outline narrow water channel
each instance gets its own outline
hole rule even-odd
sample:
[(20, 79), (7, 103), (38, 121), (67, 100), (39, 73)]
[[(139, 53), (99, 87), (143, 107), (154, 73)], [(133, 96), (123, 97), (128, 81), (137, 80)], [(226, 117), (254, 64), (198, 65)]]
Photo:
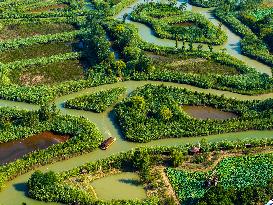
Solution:
[[(40, 167), (39, 170), (46, 171), (62, 171), (70, 169), (88, 162), (93, 161), (107, 157), (112, 154), (116, 154), (122, 151), (127, 151), (133, 148), (143, 146), (161, 146), (182, 145), (188, 143), (195, 143), (201, 140), (204, 137), (195, 137), (175, 139), (176, 138), (157, 140), (144, 144), (128, 142), (123, 138), (117, 125), (115, 122), (113, 112), (111, 112), (111, 108), (101, 114), (83, 111), (64, 109), (62, 106), (64, 101), (83, 94), (86, 94), (103, 89), (111, 88), (121, 86), (126, 87), (128, 94), (138, 87), (149, 83), (158, 84), (162, 84), (162, 82), (143, 81), (126, 81), (128, 82), (123, 82), (95, 87), (83, 90), (77, 93), (72, 94), (60, 97), (55, 101), (63, 114), (68, 114), (76, 116), (83, 116), (96, 124), (106, 139), (108, 136), (113, 136), (117, 137), (117, 142), (113, 144), (109, 150), (103, 151), (98, 149), (93, 152), (75, 157), (68, 160), (62, 161), (46, 166)], [(29, 205), (48, 204), (52, 205), (58, 203), (47, 203), (34, 200), (31, 199), (26, 196), (26, 183), (33, 171), (31, 171), (16, 178), (6, 184), (7, 188), (0, 192), (0, 205), (8, 205), (21, 204), (25, 202)], [(242, 60), (250, 66), (255, 68), (259, 71), (271, 75), (271, 68), (263, 64), (241, 55), (241, 50), (239, 44), (240, 38), (227, 28), (223, 27), (228, 36), (228, 41), (224, 46), (227, 50), (228, 53)], [(273, 93), (265, 94), (257, 96), (249, 96), (223, 91), (212, 89), (203, 89), (188, 85), (164, 82), (163, 85), (169, 85), (182, 88), (186, 88), (195, 91), (220, 95), (224, 95), (227, 97), (233, 97), (242, 100), (264, 99), (273, 98)], [(226, 134), (214, 135), (206, 137), (209, 141), (219, 141), (224, 139), (231, 140), (259, 138), (272, 138), (273, 134), (273, 131), (247, 131), (249, 132), (228, 133)], [(139, 30), (139, 34), (143, 40), (163, 46), (174, 46), (175, 42), (171, 40), (156, 38), (150, 28), (142, 24), (128, 21), (129, 22), (134, 24)], [(37, 109), (39, 106), (23, 103), (0, 100), (0, 106), (8, 106), (29, 109)], [(216, 26), (219, 22), (211, 15), (211, 9), (203, 9), (188, 5), (188, 9), (192, 9), (192, 11), (201, 13), (208, 17)], [(143, 0), (140, 0), (125, 9), (116, 16), (121, 19), (124, 13), (129, 13), (132, 11), (132, 7)], [(215, 49), (223, 48), (223, 46), (215, 47)]]
[[(93, 161), (107, 157), (112, 154), (116, 154), (122, 151), (127, 151), (135, 147), (148, 146), (167, 146), (182, 145), (188, 143), (196, 143), (204, 137), (176, 138), (157, 140), (147, 143), (135, 143), (126, 141), (121, 134), (113, 115), (112, 108), (110, 108), (102, 114), (63, 108), (63, 102), (67, 100), (83, 94), (89, 94), (95, 91), (117, 87), (127, 87), (127, 95), (140, 86), (142, 86), (148, 83), (157, 84), (161, 84), (163, 82), (141, 81), (129, 81), (112, 84), (104, 85), (83, 90), (77, 93), (75, 93), (58, 98), (55, 102), (63, 114), (67, 114), (75, 116), (82, 116), (95, 123), (105, 138), (112, 136), (117, 137), (117, 141), (113, 144), (109, 150), (103, 151), (98, 149), (93, 152), (49, 165), (38, 168), (39, 170), (46, 171), (52, 170), (55, 171), (61, 171), (68, 170), (88, 162)], [(33, 171), (32, 171), (22, 175), (7, 183), (7, 187), (0, 194), (0, 204), (7, 205), (20, 204), (23, 202), (27, 202), (27, 204), (35, 205), (42, 204), (57, 204), (55, 203), (46, 203), (30, 199), (26, 195), (26, 183)], [(231, 140), (261, 138), (272, 138), (273, 134), (273, 131), (249, 131), (247, 132), (229, 133), (218, 135), (207, 136), (206, 138), (210, 141)], [(163, 83), (165, 85), (173, 86), (182, 88), (186, 88), (195, 91), (209, 93), (220, 95), (224, 94), (229, 97), (237, 98), (242, 100), (249, 99), (266, 99), (272, 97), (273, 93), (259, 96), (249, 96), (237, 94), (229, 92), (210, 89), (203, 89), (192, 86), (172, 83)], [(23, 108), (26, 103), (15, 102), (11, 105)], [(28, 104), (28, 108), (35, 109), (38, 107)], [(0, 99), (0, 105), (5, 104), (6, 100), (4, 103)]]
[[(251, 67), (255, 68), (258, 72), (269, 74), (267, 75), (272, 76), (272, 69), (271, 67), (250, 58), (244, 55), (242, 55), (240, 43), (241, 37), (234, 33), (227, 27), (223, 24), (222, 28), (225, 32), (229, 39), (222, 45), (218, 46), (214, 46), (214, 50), (218, 51), (224, 48), (226, 48), (228, 54), (237, 58), (241, 60)], [(168, 39), (162, 39), (155, 36), (153, 30), (149, 27), (141, 23), (131, 21), (127, 19), (126, 23), (131, 23), (138, 29), (140, 37), (145, 41), (160, 46), (175, 47), (175, 41)], [(192, 6), (187, 3), (187, 9), (197, 13), (200, 13), (207, 17), (214, 25), (218, 26), (221, 23), (214, 16), (211, 8), (203, 8)], [(134, 7), (139, 3), (144, 3), (144, 0), (140, 0), (126, 8), (117, 15), (115, 16), (117, 19), (121, 19), (125, 13), (131, 13)], [(188, 1), (181, 0), (177, 3), (180, 4)], [(195, 42), (194, 47), (196, 47), (200, 44), (196, 43)], [(208, 47), (204, 44), (202, 44), (204, 49)], [(162, 0), (154, 0), (159, 2)], [(178, 44), (182, 46), (182, 42)]]

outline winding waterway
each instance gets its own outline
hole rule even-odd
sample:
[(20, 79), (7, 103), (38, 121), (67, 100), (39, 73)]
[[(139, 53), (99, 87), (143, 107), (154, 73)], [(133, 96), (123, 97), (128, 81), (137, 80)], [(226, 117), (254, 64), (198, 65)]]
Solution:
[[(272, 76), (272, 71), (271, 67), (250, 58), (246, 56), (242, 55), (240, 44), (241, 37), (236, 34), (224, 25), (223, 24), (222, 28), (228, 37), (228, 40), (222, 45), (218, 46), (214, 46), (214, 50), (219, 50), (225, 48), (228, 54), (237, 58), (245, 62), (249, 66), (254, 68), (261, 73), (265, 73)], [(156, 45), (160, 46), (175, 47), (175, 41), (168, 39), (162, 39), (155, 36), (153, 30), (149, 27), (144, 24), (132, 21), (127, 19), (126, 23), (127, 22), (133, 24), (138, 29), (140, 37), (145, 41), (152, 43)], [(194, 12), (203, 14), (206, 17), (215, 25), (217, 26), (221, 23), (213, 16), (213, 9), (202, 8), (194, 6), (187, 4), (187, 10), (190, 10)], [(144, 3), (144, 0), (140, 0), (130, 6), (126, 8), (117, 15), (116, 14), (116, 18), (121, 19), (125, 13), (131, 13), (134, 7), (139, 3)], [(188, 2), (185, 0), (181, 0), (177, 2), (179, 4), (183, 2)], [(198, 43), (195, 43), (194, 46), (197, 47)], [(182, 45), (182, 42), (179, 42), (180, 46)], [(204, 49), (208, 47), (204, 46)], [(162, 1), (160, 0), (154, 0), (157, 1)]]
[[(39, 170), (46, 171), (50, 170), (55, 171), (62, 171), (70, 169), (88, 162), (104, 158), (112, 154), (115, 154), (121, 151), (127, 151), (133, 148), (141, 146), (172, 145), (182, 145), (186, 143), (192, 143), (200, 141), (203, 137), (197, 137), (174, 139), (163, 139), (143, 144), (130, 142), (125, 141), (118, 128), (115, 122), (114, 115), (112, 111), (112, 107), (105, 112), (100, 114), (91, 112), (68, 109), (64, 109), (63, 106), (64, 101), (81, 95), (91, 93), (98, 90), (119, 87), (125, 87), (128, 95), (138, 87), (149, 83), (156, 84), (161, 84), (163, 82), (147, 81), (129, 81), (125, 82), (122, 82), (94, 87), (83, 90), (79, 92), (63, 96), (55, 100), (55, 102), (63, 114), (67, 114), (77, 116), (83, 116), (96, 124), (106, 139), (108, 136), (116, 136), (117, 140), (110, 149), (103, 151), (98, 149), (90, 153), (86, 154), (45, 166), (39, 168)], [(16, 178), (6, 184), (6, 188), (0, 194), (0, 205), (9, 205), (20, 204), (25, 201), (28, 205), (49, 204), (58, 204), (56, 203), (46, 203), (30, 199), (26, 195), (26, 182), (33, 172), (31, 171)], [(223, 27), (228, 36), (228, 41), (224, 46), (227, 50), (228, 53), (242, 60), (250, 66), (254, 67), (259, 71), (271, 75), (271, 68), (263, 64), (242, 55), (241, 54), (239, 43), (240, 37), (236, 35), (227, 28)], [(165, 82), (163, 84), (166, 85), (189, 89), (193, 91), (222, 95), (242, 100), (249, 100), (273, 98), (273, 93), (259, 95), (257, 96), (250, 96), (238, 94), (226, 91), (222, 91), (213, 89), (203, 89), (188, 85)], [(209, 136), (206, 138), (210, 141), (217, 141), (225, 139), (230, 140), (257, 138), (269, 138), (273, 136), (273, 131), (250, 131), (246, 132), (231, 133)], [(163, 46), (174, 46), (175, 44), (173, 40), (160, 39), (154, 36), (150, 28), (140, 23), (131, 22), (139, 29), (139, 33), (142, 39), (155, 44)], [(32, 110), (38, 109), (39, 106), (25, 103), (0, 100), (0, 106), (6, 106), (15, 107)], [(208, 17), (213, 23), (217, 24), (219, 23), (212, 15), (210, 9), (205, 9), (194, 7), (188, 5), (188, 9), (192, 9), (192, 11), (201, 13)], [(133, 5), (124, 9), (116, 18), (121, 18), (124, 13), (131, 13)], [(217, 49), (224, 48), (220, 46), (215, 48)], [(143, 2), (142, 0), (137, 2)]]

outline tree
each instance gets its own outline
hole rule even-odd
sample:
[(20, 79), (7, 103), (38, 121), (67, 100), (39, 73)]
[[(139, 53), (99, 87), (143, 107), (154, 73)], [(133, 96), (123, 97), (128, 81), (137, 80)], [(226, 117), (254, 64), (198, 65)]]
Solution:
[(182, 51), (185, 51), (186, 47), (185, 46), (186, 43), (185, 40), (182, 40), (182, 48), (181, 46)]
[(179, 8), (181, 11), (185, 11), (187, 7), (187, 3), (183, 2), (182, 2), (179, 7)]
[(145, 99), (141, 96), (133, 96), (131, 99), (132, 106), (135, 108), (139, 109), (144, 110), (146, 106)]
[(201, 51), (203, 47), (202, 43), (201, 45), (200, 43), (197, 47), (198, 51)]
[(189, 43), (189, 51), (193, 51), (193, 44), (192, 39)]
[(208, 44), (209, 51), (212, 52), (213, 52), (213, 48), (211, 44)]
[(124, 48), (123, 53), (125, 60), (127, 61), (139, 59), (139, 58), (141, 54), (141, 49), (135, 46), (128, 46)]
[(8, 69), (4, 68), (3, 64), (0, 63), (0, 85), (8, 85), (12, 82), (10, 82), (10, 78), (8, 76)]
[(130, 14), (126, 13), (123, 15), (123, 22), (124, 24), (126, 20), (129, 15)]
[(163, 120), (167, 121), (171, 119), (173, 115), (172, 111), (167, 107), (165, 106), (163, 106), (160, 111), (160, 115)]
[(185, 159), (184, 154), (181, 150), (177, 149), (176, 149), (172, 151), (170, 156), (172, 163), (173, 166), (176, 167), (180, 166)]
[(177, 1), (178, 0), (168, 0), (169, 5), (174, 6), (176, 5)]
[(115, 62), (115, 67), (114, 65), (116, 72), (117, 76), (120, 77), (122, 76), (122, 72), (126, 67), (126, 65), (124, 61), (120, 60), (119, 60)]
[(178, 35), (179, 34), (175, 33), (175, 44), (176, 50), (178, 47)]
[(55, 104), (54, 102), (51, 106), (48, 104), (41, 105), (40, 109), (38, 111), (39, 120), (41, 121), (45, 121), (52, 120), (52, 118), (59, 114), (59, 110)]
[(152, 59), (148, 57), (143, 53), (141, 53), (136, 66), (137, 71), (141, 72), (145, 72), (147, 73), (151, 72), (154, 68), (153, 64), (151, 60)]
[(135, 151), (134, 156), (133, 163), (136, 168), (139, 169), (141, 177), (141, 180), (143, 180), (143, 182), (149, 182), (151, 178), (150, 168), (151, 164), (150, 154), (144, 149), (139, 149)]
[(207, 139), (206, 138), (202, 138), (200, 142), (200, 148), (201, 148), (203, 152), (208, 152), (210, 148), (210, 146)]

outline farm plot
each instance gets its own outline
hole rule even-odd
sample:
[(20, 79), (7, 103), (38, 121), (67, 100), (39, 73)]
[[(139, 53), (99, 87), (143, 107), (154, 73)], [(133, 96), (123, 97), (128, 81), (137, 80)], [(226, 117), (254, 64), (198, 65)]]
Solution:
[(72, 31), (76, 28), (73, 24), (67, 23), (45, 21), (45, 22), (41, 21), (31, 22), (24, 21), (20, 20), (22, 21), (8, 22), (1, 22), (0, 37), (0, 39), (4, 41), (5, 40), (19, 38), (24, 38), (33, 36), (38, 35), (42, 35), (53, 34)]
[[(228, 200), (233, 201), (233, 204), (240, 204), (240, 202), (234, 202), (235, 197), (237, 193), (243, 193), (248, 190), (254, 190), (257, 187), (256, 194), (260, 192), (268, 186), (272, 179), (273, 163), (273, 154), (259, 154), (246, 156), (230, 157), (224, 158), (214, 169), (207, 172), (195, 172), (170, 168), (167, 168), (166, 172), (182, 204), (193, 204), (191, 203), (199, 204), (198, 201), (210, 201), (203, 196), (208, 197), (206, 194), (212, 194), (211, 191), (215, 190), (214, 197), (216, 198), (210, 200), (212, 202), (218, 197), (224, 197), (219, 194), (226, 192), (222, 191), (222, 187), (227, 192), (233, 192), (233, 195), (229, 193)], [(216, 187), (207, 187), (206, 182), (216, 176), (217, 176), (218, 182)], [(264, 191), (264, 198), (260, 198), (257, 196), (253, 201), (257, 200), (257, 201), (261, 200), (265, 203), (268, 197)], [(242, 197), (241, 201), (246, 200)], [(253, 193), (250, 191), (249, 196)]]

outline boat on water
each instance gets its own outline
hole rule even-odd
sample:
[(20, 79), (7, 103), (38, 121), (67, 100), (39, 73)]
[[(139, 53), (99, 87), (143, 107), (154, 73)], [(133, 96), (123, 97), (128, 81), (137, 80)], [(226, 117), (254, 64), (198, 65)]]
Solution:
[(103, 150), (105, 150), (109, 148), (116, 140), (116, 138), (114, 137), (109, 137), (109, 138), (102, 142), (101, 146), (99, 147)]

